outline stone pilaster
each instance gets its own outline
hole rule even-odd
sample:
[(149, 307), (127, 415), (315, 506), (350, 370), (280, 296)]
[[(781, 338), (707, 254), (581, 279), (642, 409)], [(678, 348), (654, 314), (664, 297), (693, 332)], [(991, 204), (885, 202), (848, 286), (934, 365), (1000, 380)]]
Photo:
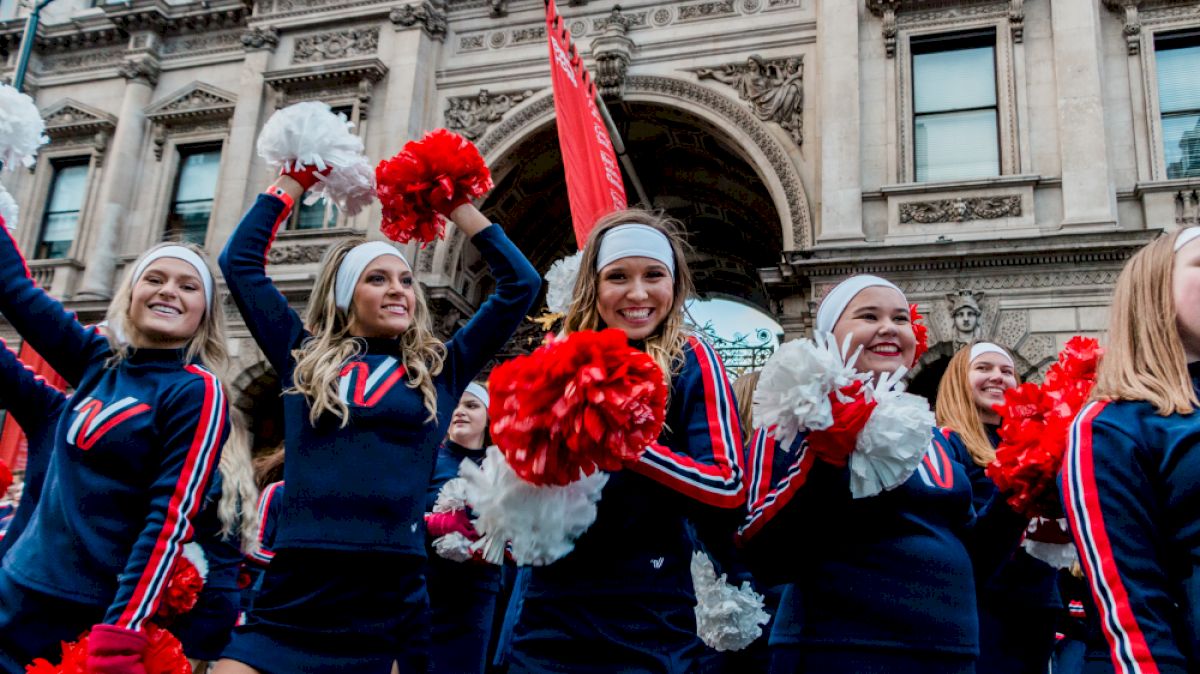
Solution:
[(818, 91), (820, 154), (820, 203), (817, 244), (863, 240), (862, 215), (862, 187), (860, 117), (860, 68), (858, 3), (844, 0), (820, 0), (817, 21), (820, 68)]

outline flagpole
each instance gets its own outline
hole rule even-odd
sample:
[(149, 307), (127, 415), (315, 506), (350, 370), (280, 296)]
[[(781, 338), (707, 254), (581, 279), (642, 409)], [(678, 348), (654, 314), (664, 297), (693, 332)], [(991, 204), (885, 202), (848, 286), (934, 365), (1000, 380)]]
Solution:
[(625, 170), (628, 174), (640, 202), (647, 208), (652, 207), (652, 203), (645, 191), (631, 159), (627, 153), (621, 136), (613, 120), (603, 99), (597, 90), (595, 98), (598, 108), (608, 130), (613, 148)]

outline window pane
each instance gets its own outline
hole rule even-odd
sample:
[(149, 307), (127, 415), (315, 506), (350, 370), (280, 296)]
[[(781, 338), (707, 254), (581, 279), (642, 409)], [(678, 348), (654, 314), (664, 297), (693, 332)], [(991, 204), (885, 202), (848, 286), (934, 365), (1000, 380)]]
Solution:
[(333, 226), (336, 221), (337, 211), (336, 206), (328, 205), (323, 199), (311, 204), (304, 204), (300, 207), (295, 226), (296, 229), (318, 229)]
[(170, 240), (183, 241), (203, 245), (207, 227), (211, 213), (212, 201), (206, 200), (204, 201), (177, 203), (168, 225)]
[(997, 135), (997, 114), (995, 109), (921, 116), (916, 119), (914, 139), (917, 181), (936, 181), (965, 179), (999, 175), (999, 155)]
[(1167, 175), (1168, 179), (1200, 177), (1200, 114), (1164, 116), (1162, 122)]
[(935, 112), (992, 106), (996, 105), (995, 71), (992, 46), (913, 55), (914, 113)]
[(88, 167), (85, 163), (56, 167), (43, 222), (42, 233), (37, 252), (38, 257), (45, 259), (63, 258), (67, 255), (77, 230), (79, 216), (87, 181)]
[(1161, 112), (1166, 113), (1185, 110), (1200, 111), (1200, 45), (1182, 48), (1161, 50), (1156, 53), (1159, 91), (1159, 101)]
[(55, 174), (54, 181), (47, 209), (51, 212), (76, 211), (80, 210), (86, 185), (88, 170), (88, 165), (73, 165), (57, 168)]
[(180, 175), (175, 201), (213, 200), (215, 194), (220, 158), (220, 150), (187, 154), (181, 158)]

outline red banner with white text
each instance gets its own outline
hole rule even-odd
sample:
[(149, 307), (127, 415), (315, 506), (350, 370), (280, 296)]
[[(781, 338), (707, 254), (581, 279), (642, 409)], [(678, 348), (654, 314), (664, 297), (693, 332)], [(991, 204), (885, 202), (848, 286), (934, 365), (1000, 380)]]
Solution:
[(574, 229), (578, 245), (582, 248), (593, 225), (601, 215), (627, 207), (626, 194), (617, 158), (606, 126), (597, 106), (595, 85), (571, 41), (571, 36), (556, 8), (554, 0), (546, 0), (546, 19), (557, 126)]
[[(5, 418), (0, 435), (0, 458), (12, 471), (24, 471), (27, 453), (27, 441), (25, 435), (10, 413)], [(68, 383), (26, 342), (21, 348), (18, 357), (26, 366), (52, 386), (62, 391), (66, 391)], [(0, 348), (8, 348), (1, 341)]]

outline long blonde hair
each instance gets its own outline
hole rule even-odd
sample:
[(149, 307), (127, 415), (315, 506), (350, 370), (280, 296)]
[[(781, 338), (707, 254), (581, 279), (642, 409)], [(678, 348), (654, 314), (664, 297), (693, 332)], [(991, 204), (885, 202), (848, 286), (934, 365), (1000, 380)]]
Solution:
[[(349, 334), (350, 312), (337, 308), (335, 298), (335, 279), (338, 268), (349, 251), (367, 240), (360, 238), (351, 238), (331, 247), (325, 255), (309, 303), (305, 319), (306, 326), (311, 334), (292, 354), (296, 361), (293, 387), (284, 392), (304, 394), (310, 404), (309, 421), (315, 425), (323, 414), (329, 413), (340, 419), (340, 426), (345, 427), (349, 422), (349, 407), (338, 396), (338, 384), (342, 369), (349, 361), (361, 353), (362, 343)], [(434, 336), (430, 312), (422, 289), (419, 283), (414, 285), (415, 302), (412, 324), (401, 336), (401, 348), (408, 388), (420, 389), (429, 421), (437, 420), (437, 396), (433, 378), (441, 372), (446, 354), (445, 345)]]
[[(985, 467), (995, 460), (996, 452), (987, 436), (982, 419), (975, 401), (969, 377), (971, 361), (970, 354), (975, 341), (958, 350), (951, 359), (940, 381), (935, 406), (937, 424), (955, 431), (963, 441), (976, 464)], [(1012, 359), (1012, 353), (1002, 346), (1007, 354)], [(1016, 376), (1018, 385), (1020, 378)]]
[[(152, 247), (128, 265), (106, 313), (106, 321), (109, 327), (106, 331), (112, 354), (106, 364), (113, 368), (131, 355), (136, 349), (129, 341), (129, 337), (142, 336), (130, 317), (133, 288), (136, 282), (133, 275), (141, 260), (155, 251), (166, 246), (182, 246), (197, 254), (204, 262), (210, 274), (213, 275), (213, 267), (202, 247), (189, 243), (163, 243)], [(226, 344), (226, 333), (221, 294), (216, 294), (206, 309), (195, 334), (188, 341), (185, 347), (185, 361), (190, 362), (199, 362), (222, 380), (227, 371), (229, 359)]]
[(681, 224), (664, 214), (638, 209), (629, 209), (613, 212), (601, 217), (594, 226), (584, 247), (579, 272), (563, 329), (565, 334), (582, 330), (597, 330), (605, 327), (598, 311), (599, 270), (597, 266), (600, 242), (605, 232), (621, 224), (642, 224), (661, 231), (669, 240), (675, 259), (674, 294), (671, 308), (657, 330), (645, 340), (645, 351), (655, 360), (669, 382), (682, 366), (684, 350), (690, 333), (685, 324), (685, 303), (694, 293), (694, 284), (680, 240)]
[(1200, 405), (1194, 392), (1187, 369), (1186, 356), (1180, 339), (1173, 290), (1175, 259), (1174, 244), (1181, 230), (1177, 230), (1146, 245), (1127, 262), (1116, 282), (1111, 306), (1106, 349), (1098, 367), (1097, 380), (1091, 395), (1092, 400), (1138, 400), (1150, 402), (1160, 415), (1187, 414)]
[(733, 382), (732, 387), (736, 402), (741, 425), (744, 444), (748, 446), (752, 442), (754, 433), (753, 422), (753, 407), (752, 403), (753, 393), (759, 382), (761, 370), (755, 370), (740, 376)]
[(237, 529), (241, 549), (244, 554), (250, 554), (257, 550), (259, 525), (257, 505), (259, 492), (256, 482), (251, 450), (252, 438), (247, 421), (242, 414), (230, 407), (230, 433), (224, 445), (218, 466), (222, 481), (222, 491), (217, 510), (218, 519), (221, 523), (220, 535), (226, 539)]

